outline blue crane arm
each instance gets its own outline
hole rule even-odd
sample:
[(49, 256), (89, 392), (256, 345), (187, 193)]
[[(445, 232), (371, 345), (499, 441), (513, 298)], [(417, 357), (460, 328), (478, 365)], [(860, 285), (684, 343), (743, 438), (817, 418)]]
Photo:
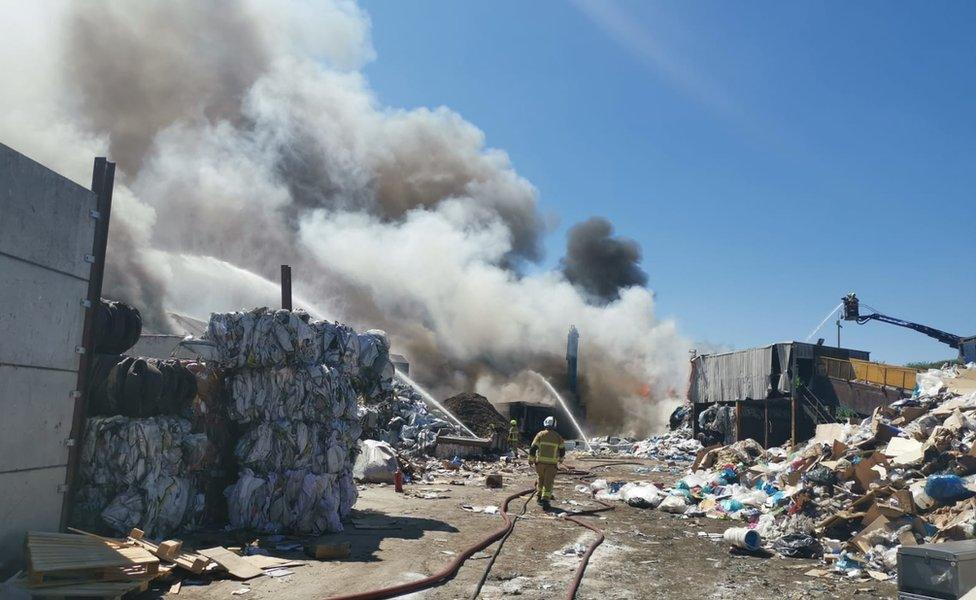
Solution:
[(927, 335), (959, 350), (962, 338), (963, 337), (927, 326), (899, 319), (878, 313), (874, 313), (867, 315), (861, 315), (856, 318), (857, 324), (863, 324), (870, 320), (875, 320), (911, 329)]

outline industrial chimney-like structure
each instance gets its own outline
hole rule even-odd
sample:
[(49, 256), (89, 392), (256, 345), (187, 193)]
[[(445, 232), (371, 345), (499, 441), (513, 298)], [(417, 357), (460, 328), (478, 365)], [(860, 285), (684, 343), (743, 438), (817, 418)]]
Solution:
[(569, 392), (568, 402), (570, 409), (579, 421), (584, 421), (586, 417), (586, 410), (580, 394), (579, 383), (579, 332), (575, 326), (571, 326), (568, 333), (566, 358), (567, 362), (567, 388)]
[(567, 386), (569, 390), (573, 395), (578, 397), (578, 366), (579, 344), (579, 334), (577, 328), (573, 325), (571, 325), (568, 336), (566, 360), (567, 360)]

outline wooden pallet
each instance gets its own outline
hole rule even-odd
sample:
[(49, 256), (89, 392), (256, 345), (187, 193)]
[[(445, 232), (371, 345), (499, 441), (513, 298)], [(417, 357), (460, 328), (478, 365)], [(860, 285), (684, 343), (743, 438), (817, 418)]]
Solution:
[(68, 582), (117, 581), (150, 579), (158, 574), (160, 560), (142, 547), (125, 546), (90, 536), (54, 533), (28, 532), (26, 543), (28, 569), (27, 580), (32, 587), (42, 587), (62, 585)]
[(106, 598), (116, 599), (121, 598), (126, 594), (132, 592), (140, 592), (148, 590), (148, 581), (101, 582), (97, 581), (78, 582), (38, 588), (29, 586), (27, 578), (22, 578), (13, 582), (32, 597), (47, 597), (60, 598), (73, 597)]

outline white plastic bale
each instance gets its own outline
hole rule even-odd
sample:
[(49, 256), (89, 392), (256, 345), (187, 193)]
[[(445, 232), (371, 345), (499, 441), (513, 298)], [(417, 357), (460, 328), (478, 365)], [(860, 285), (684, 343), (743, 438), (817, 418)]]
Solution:
[(360, 335), (346, 325), (321, 321), (311, 321), (306, 313), (261, 308), (246, 312), (220, 313), (212, 314), (205, 338), (213, 343), (220, 363), (229, 368), (250, 368), (273, 367), (289, 364), (324, 364), (337, 369), (352, 378), (354, 383), (370, 397), (391, 389), (392, 370), (389, 366), (389, 342), (384, 332), (375, 329)]
[(289, 366), (270, 369), (244, 369), (227, 378), (233, 401), (229, 407), (229, 415), (232, 420), (241, 423), (287, 419), (321, 422), (335, 417), (354, 418), (358, 408), (357, 395), (348, 378), (342, 375), (336, 370), (323, 365), (293, 367)]
[(297, 469), (308, 470), (316, 474), (331, 473), (336, 474), (344, 468), (350, 457), (350, 446), (356, 442), (349, 434), (350, 426), (340, 421), (333, 422), (332, 426), (298, 421), (275, 421), (261, 423), (241, 435), (235, 449), (235, 455), (241, 465), (260, 473)]
[(341, 512), (343, 505), (343, 498), (338, 476), (329, 474), (321, 475), (299, 470), (270, 473), (264, 478), (247, 469), (243, 469), (237, 482), (226, 490), (230, 524), (236, 528), (248, 528), (267, 533), (276, 533), (284, 531), (303, 534), (317, 534), (342, 531)]
[(190, 422), (178, 417), (161, 416), (141, 418), (111, 417), (93, 417), (87, 420), (79, 477), (79, 493), (75, 501), (75, 517), (91, 526), (99, 527), (106, 526), (121, 534), (136, 526), (152, 535), (165, 535), (199, 521), (203, 510), (202, 494), (194, 488), (189, 474), (205, 467), (211, 453), (210, 443), (205, 434), (190, 433)]

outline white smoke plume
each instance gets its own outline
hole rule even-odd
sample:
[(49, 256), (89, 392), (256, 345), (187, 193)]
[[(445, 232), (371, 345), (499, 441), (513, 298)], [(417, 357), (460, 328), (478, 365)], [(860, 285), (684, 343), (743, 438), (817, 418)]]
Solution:
[[(0, 24), (0, 66), (5, 74), (0, 141), (88, 186), (92, 155), (106, 155), (119, 163), (105, 293), (138, 305), (152, 329), (170, 330), (169, 311), (206, 319), (210, 312), (276, 304), (278, 265), (294, 265), (296, 303), (320, 316), (387, 330), (396, 350), (410, 358), (413, 376), (442, 396), (475, 389), (496, 401), (546, 401), (546, 393), (526, 375), (531, 369), (549, 376), (558, 388), (564, 383), (566, 333), (574, 323), (582, 334), (581, 385), (595, 431), (646, 433), (663, 423), (662, 409), (685, 392), (688, 347), (672, 322), (655, 320), (652, 294), (633, 278), (600, 290), (601, 302), (574, 286), (560, 270), (526, 272), (524, 267), (541, 259), (541, 240), (546, 231), (534, 186), (516, 173), (505, 152), (487, 147), (483, 132), (446, 107), (403, 110), (381, 106), (358, 69), (374, 58), (368, 16), (355, 4), (344, 0), (275, 2), (245, 0), (211, 3), (182, 0), (129, 3), (105, 1), (28, 3)], [(629, 265), (638, 271), (639, 249), (627, 243)], [(573, 258), (592, 272), (599, 264), (577, 252)]]

